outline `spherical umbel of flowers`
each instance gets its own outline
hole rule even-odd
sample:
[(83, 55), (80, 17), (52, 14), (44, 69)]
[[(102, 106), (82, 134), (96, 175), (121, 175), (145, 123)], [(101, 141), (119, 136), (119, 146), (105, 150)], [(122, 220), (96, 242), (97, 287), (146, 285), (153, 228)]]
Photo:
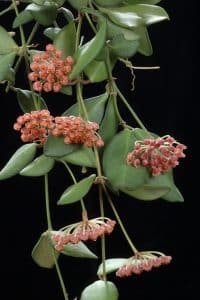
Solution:
[(130, 276), (134, 274), (140, 274), (145, 271), (149, 271), (153, 268), (155, 267), (159, 267), (162, 265), (166, 265), (170, 263), (172, 259), (172, 257), (159, 252), (153, 251), (152, 252), (144, 251), (145, 252), (140, 252), (135, 255), (131, 257), (127, 260), (126, 264), (120, 267), (116, 273), (116, 276), (121, 277), (125, 277)]
[(40, 142), (38, 143), (43, 144), (47, 141), (46, 140), (54, 125), (53, 124), (53, 118), (48, 110), (43, 110), (39, 111), (31, 111), (31, 113), (26, 113), (23, 115), (18, 117), (16, 122), (13, 127), (16, 130), (21, 132), (21, 140), (24, 142)]
[(167, 172), (172, 168), (175, 168), (179, 163), (179, 159), (185, 157), (185, 154), (182, 152), (188, 147), (176, 141), (173, 137), (167, 135), (161, 138), (153, 139), (154, 138), (145, 139), (142, 141), (136, 141), (135, 143), (134, 150), (128, 154), (127, 159), (127, 164), (135, 167), (142, 166), (149, 168), (151, 171), (153, 176), (157, 176)]
[(64, 143), (69, 144), (82, 144), (87, 147), (91, 147), (95, 146), (100, 147), (104, 145), (104, 143), (100, 136), (95, 132), (99, 129), (99, 125), (97, 123), (88, 121), (84, 121), (81, 117), (71, 116), (67, 116), (65, 117), (56, 117), (55, 120), (55, 127), (52, 132), (52, 135), (57, 136), (64, 136)]
[(74, 60), (71, 56), (67, 56), (64, 60), (63, 57), (63, 53), (60, 49), (56, 49), (54, 45), (48, 44), (46, 47), (46, 51), (40, 54), (40, 53), (34, 55), (32, 62), (30, 65), (32, 72), (28, 74), (29, 80), (33, 81), (33, 89), (38, 92), (44, 91), (47, 92), (53, 91), (54, 92), (59, 92), (62, 87), (70, 84), (70, 81), (68, 77), (71, 71)]
[(102, 218), (101, 217), (97, 218), (88, 220), (87, 218), (82, 221), (78, 223), (69, 225), (63, 228), (62, 231), (58, 231), (51, 236), (52, 241), (55, 243), (55, 249), (58, 251), (62, 251), (64, 246), (70, 243), (75, 244), (79, 243), (81, 241), (85, 241), (90, 240), (95, 241), (100, 237), (105, 234), (110, 234), (113, 230), (116, 223), (116, 222), (108, 218)]

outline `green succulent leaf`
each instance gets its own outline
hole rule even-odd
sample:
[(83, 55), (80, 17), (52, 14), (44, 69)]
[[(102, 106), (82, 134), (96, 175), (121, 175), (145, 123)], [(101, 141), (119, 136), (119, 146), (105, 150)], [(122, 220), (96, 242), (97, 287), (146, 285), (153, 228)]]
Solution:
[(139, 47), (140, 44), (138, 40), (126, 40), (123, 35), (124, 34), (121, 34), (114, 37), (109, 44), (112, 54), (113, 52), (116, 56), (124, 58), (129, 58), (133, 56), (137, 51)]
[(48, 26), (51, 25), (56, 18), (57, 14), (57, 9), (58, 9), (57, 5), (53, 2), (48, 1), (44, 1), (46, 2), (42, 5), (35, 4), (33, 3), (28, 5), (25, 10), (30, 12), (34, 19), (40, 24), (44, 26)]
[(82, 8), (87, 6), (89, 1), (90, 0), (67, 0), (70, 4), (71, 6), (78, 10), (81, 10)]
[(52, 158), (41, 155), (34, 160), (28, 165), (23, 169), (20, 171), (20, 175), (25, 176), (33, 176), (31, 177), (41, 176), (47, 174), (53, 167), (55, 162)]
[(29, 144), (26, 144), (20, 147), (12, 156), (4, 167), (0, 172), (0, 180), (4, 180), (9, 178), (17, 174), (28, 164), (32, 161), (35, 155), (37, 147), (37, 144), (33, 143)]
[(171, 171), (167, 173), (171, 186), (170, 184), (171, 189), (170, 192), (163, 196), (162, 199), (163, 199), (170, 202), (184, 202), (184, 199), (181, 193), (177, 187), (176, 186), (174, 182), (173, 173), (172, 169)]
[(129, 4), (147, 4), (154, 5), (162, 1), (160, 0), (127, 0), (125, 1)]
[[(89, 64), (88, 64), (86, 68), (84, 70), (85, 75), (87, 76), (90, 81), (94, 83), (96, 82), (100, 82), (105, 80), (108, 78), (108, 74), (105, 62), (104, 61), (100, 61), (94, 60)], [(115, 58), (117, 57), (111, 57), (111, 71), (114, 67), (117, 59)]]
[(24, 10), (22, 11), (16, 16), (12, 25), (12, 28), (16, 28), (33, 20), (34, 19), (31, 13), (32, 12), (26, 11), (28, 10)]
[[(82, 242), (80, 242), (76, 244), (70, 244), (64, 245), (63, 250), (61, 253), (67, 256), (82, 258), (97, 259), (98, 257)], [(51, 231), (50, 233), (50, 237), (55, 234), (59, 234), (61, 232), (57, 231)], [(54, 248), (56, 244), (56, 243), (51, 239), (51, 243)]]
[[(108, 97), (108, 94), (106, 93), (90, 98), (84, 100), (85, 105), (87, 110), (89, 119), (90, 121), (100, 123), (102, 119), (104, 113), (105, 105), (107, 101)], [(68, 109), (68, 110), (63, 113), (63, 116), (79, 116), (79, 109), (77, 103), (73, 105)]]
[(111, 185), (114, 190), (134, 190), (138, 188), (148, 181), (149, 177), (149, 173), (146, 168), (140, 166), (136, 168), (127, 165), (126, 160), (128, 153), (133, 150), (133, 146), (136, 139), (134, 135), (134, 131), (130, 130), (126, 128), (115, 136), (108, 145), (104, 151), (103, 160), (103, 167), (105, 176), (107, 177)]
[(32, 251), (32, 257), (35, 263), (41, 267), (51, 269), (49, 268), (53, 268), (55, 263), (55, 259), (58, 259), (59, 255), (59, 253), (54, 250), (52, 246), (50, 241), (49, 234), (46, 232), (44, 232), (41, 236), (37, 243), (34, 247)]
[[(106, 274), (112, 273), (113, 272), (119, 269), (119, 268), (127, 263), (128, 259), (124, 258), (113, 258), (111, 259), (106, 259), (105, 264)], [(103, 276), (103, 264), (100, 264), (99, 269), (98, 267), (97, 275), (99, 276)]]
[(111, 6), (116, 6), (121, 3), (125, 1), (122, 0), (95, 0), (93, 1), (99, 5), (104, 6), (106, 7), (107, 5), (108, 7)]
[(60, 7), (62, 8), (59, 8), (58, 13), (62, 13), (65, 18), (69, 23), (74, 20), (74, 17), (71, 11), (68, 9), (64, 7)]
[(129, 11), (134, 12), (143, 19), (144, 22), (146, 26), (169, 19), (169, 17), (167, 13), (162, 7), (153, 5), (143, 4), (138, 4), (129, 6), (126, 7), (127, 11)]
[(75, 144), (65, 144), (64, 141), (64, 136), (56, 137), (52, 135), (48, 135), (50, 136), (47, 139), (47, 141), (44, 146), (44, 155), (48, 157), (55, 157), (59, 158), (64, 156), (75, 151), (79, 148), (79, 145)]
[(84, 146), (81, 146), (78, 150), (71, 153), (63, 157), (62, 156), (62, 160), (75, 165), (86, 167), (90, 167), (95, 168), (96, 166), (96, 162), (94, 152), (92, 149)]
[(70, 55), (73, 56), (75, 52), (76, 31), (75, 25), (73, 21), (68, 24), (69, 25), (64, 26), (58, 34), (56, 34), (54, 41), (54, 46), (63, 51), (64, 57), (66, 57)]
[(146, 27), (142, 26), (141, 26), (134, 29), (135, 34), (139, 36), (139, 45), (138, 52), (142, 54), (143, 55), (147, 56), (151, 56), (153, 52), (152, 46), (151, 43), (148, 32)]
[(87, 247), (86, 246), (83, 242), (79, 242), (78, 244), (71, 244), (65, 245), (63, 251), (61, 253), (68, 256), (82, 258), (97, 259), (98, 257)]
[(43, 5), (44, 4), (46, 0), (33, 0), (29, 1), (39, 5)]
[(57, 203), (59, 205), (64, 205), (73, 203), (81, 200), (89, 191), (97, 175), (93, 174), (88, 177), (83, 179), (77, 183), (72, 185), (66, 189), (62, 195)]
[(132, 191), (128, 190), (123, 190), (123, 192), (137, 199), (142, 200), (155, 200), (160, 198), (170, 192), (171, 188), (171, 183), (167, 174), (163, 174), (163, 175), (151, 177), (147, 183), (137, 189)]
[(143, 20), (142, 19), (131, 7), (132, 6), (121, 6), (123, 7), (111, 8), (106, 8), (100, 7), (99, 10), (108, 16), (110, 20), (116, 24), (116, 25), (124, 27), (129, 28), (137, 27), (143, 24)]
[[(34, 92), (34, 97), (32, 93), (32, 92), (28, 90), (24, 90), (19, 88), (16, 89), (17, 95), (17, 99), (20, 107), (24, 113), (28, 112), (30, 113), (31, 111), (38, 110), (47, 109), (47, 106), (44, 100), (39, 94), (35, 93)], [(37, 108), (36, 110), (35, 102), (36, 102)]]
[(18, 47), (14, 40), (4, 28), (5, 27), (0, 26), (0, 56), (6, 54), (10, 54), (8, 53), (15, 52), (15, 54), (18, 50)]
[(75, 55), (75, 63), (73, 67), (72, 71), (69, 77), (70, 79), (74, 79), (84, 70), (87, 65), (95, 59), (100, 52), (103, 47), (105, 43), (106, 33), (106, 23), (107, 22), (103, 23), (95, 37), (91, 40), (79, 48)]
[(100, 300), (118, 300), (119, 295), (118, 291), (116, 287), (112, 282), (108, 281), (98, 280), (88, 286), (83, 290), (80, 300), (95, 300), (93, 299)]
[(57, 27), (48, 27), (50, 28), (46, 28), (43, 33), (45, 33), (43, 34), (49, 38), (49, 39), (54, 40), (56, 36), (62, 29)]
[(0, 55), (0, 81), (6, 80), (10, 80), (11, 78), (11, 68), (13, 64), (15, 59), (16, 53), (8, 53), (10, 54)]
[(99, 134), (102, 138), (104, 142), (105, 145), (107, 145), (117, 132), (119, 121), (118, 117), (116, 113), (115, 104), (116, 99), (115, 98), (112, 94), (109, 98), (107, 106), (105, 112), (104, 117), (101, 123), (100, 129), (99, 130)]
[(70, 86), (63, 86), (60, 90), (61, 93), (67, 95), (71, 96), (73, 92), (72, 90), (72, 86), (68, 85)]
[(162, 196), (162, 200), (163, 199), (169, 202), (184, 202), (184, 199), (181, 193), (177, 187), (176, 188), (175, 184), (173, 185), (172, 183), (171, 188), (170, 193), (169, 191), (166, 195)]

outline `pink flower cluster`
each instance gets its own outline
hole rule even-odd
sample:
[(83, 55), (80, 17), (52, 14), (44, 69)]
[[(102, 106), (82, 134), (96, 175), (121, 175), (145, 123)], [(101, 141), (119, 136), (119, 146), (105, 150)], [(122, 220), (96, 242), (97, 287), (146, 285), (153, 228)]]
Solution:
[(24, 115), (20, 116), (17, 118), (17, 122), (13, 126), (15, 130), (20, 131), (21, 131), (21, 138), (23, 142), (38, 142), (42, 144), (44, 144), (45, 143), (47, 138), (53, 127), (53, 118), (48, 110), (43, 110), (39, 111), (33, 111), (30, 113), (25, 113)]
[(56, 243), (55, 248), (58, 251), (62, 251), (64, 246), (70, 243), (75, 244), (79, 243), (81, 241), (85, 241), (90, 240), (95, 241), (100, 237), (105, 234), (110, 234), (113, 230), (116, 223), (116, 222), (108, 218), (96, 218), (94, 219), (88, 220), (84, 220), (78, 223), (66, 226), (63, 231), (57, 231), (55, 235), (54, 233), (52, 236), (52, 241)]
[(99, 129), (99, 125), (95, 122), (85, 121), (80, 117), (71, 116), (67, 117), (55, 117), (51, 116), (49, 110), (43, 110), (39, 111), (33, 111), (30, 113), (26, 113), (23, 115), (18, 117), (17, 122), (13, 125), (14, 129), (21, 132), (21, 138), (23, 142), (38, 142), (44, 145), (50, 133), (54, 136), (64, 136), (64, 143), (69, 144), (82, 144), (87, 147), (91, 147), (95, 146), (100, 147), (104, 145), (103, 141), (96, 131)]
[(140, 166), (148, 167), (152, 172), (152, 176), (157, 176), (167, 172), (172, 168), (176, 167), (179, 163), (179, 159), (185, 157), (185, 154), (182, 152), (188, 147), (176, 141), (173, 137), (167, 135), (161, 138), (153, 139), (145, 139), (142, 141), (136, 141), (135, 143), (134, 150), (128, 154), (127, 159), (127, 164), (136, 167)]
[(33, 89), (38, 92), (43, 90), (46, 92), (54, 91), (55, 92), (59, 92), (62, 87), (70, 84), (68, 76), (71, 71), (74, 60), (71, 56), (68, 56), (64, 59), (62, 59), (64, 53), (60, 50), (55, 48), (51, 43), (46, 46), (46, 51), (40, 54), (34, 54), (32, 62), (30, 65), (32, 72), (28, 74), (29, 80), (33, 81)]
[(162, 265), (166, 265), (170, 263), (172, 259), (172, 257), (171, 256), (167, 256), (163, 254), (154, 252), (141, 252), (136, 255), (132, 257), (129, 258), (126, 264), (120, 267), (116, 273), (117, 277), (125, 277), (130, 276), (133, 274), (140, 274), (144, 271), (149, 271), (153, 268), (155, 267), (159, 267)]
[(100, 136), (95, 132), (99, 129), (99, 125), (97, 123), (88, 121), (84, 121), (81, 117), (69, 116), (65, 116), (67, 117), (56, 117), (55, 120), (55, 127), (52, 132), (52, 135), (56, 136), (60, 136), (63, 135), (64, 137), (64, 143), (69, 144), (82, 144), (87, 147), (93, 147), (95, 144), (98, 148), (104, 145), (104, 143)]

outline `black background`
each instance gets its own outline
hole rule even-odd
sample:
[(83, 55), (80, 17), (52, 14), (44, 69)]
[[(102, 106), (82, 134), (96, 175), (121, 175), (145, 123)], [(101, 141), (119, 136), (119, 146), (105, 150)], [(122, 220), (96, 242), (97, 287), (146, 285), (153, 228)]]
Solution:
[[(158, 65), (162, 68), (158, 71), (135, 71), (136, 77), (136, 90), (131, 93), (131, 75), (121, 64), (114, 69), (118, 84), (148, 128), (161, 135), (170, 134), (189, 146), (187, 157), (175, 171), (175, 181), (183, 194), (187, 203), (194, 200), (191, 165), (191, 145), (192, 129), (188, 129), (191, 121), (189, 118), (197, 84), (194, 77), (196, 48), (195, 15), (195, 3), (191, 8), (181, 1), (162, 1), (162, 6), (166, 8), (171, 18), (170, 22), (165, 22), (154, 25), (149, 30), (154, 50), (153, 56), (147, 58), (136, 54), (132, 64), (146, 66)], [(122, 195), (114, 200), (130, 234), (139, 249), (144, 250), (153, 249), (162, 251), (174, 257), (170, 265), (139, 276), (134, 276), (127, 279), (118, 279), (113, 275), (109, 275), (109, 279), (114, 281), (120, 290), (120, 300), (133, 299), (143, 300), (150, 299), (181, 299), (184, 295), (193, 300), (193, 283), (197, 273), (193, 267), (198, 263), (198, 254), (191, 246), (189, 224), (193, 224), (193, 232), (196, 219), (188, 220), (189, 216), (185, 217), (184, 209), (186, 204), (172, 204), (159, 200), (148, 203), (140, 201)], [(55, 271), (42, 269), (35, 265), (31, 258), (31, 251), (39, 236), (46, 228), (43, 186), (43, 178), (34, 179), (17, 176), (0, 183), (1, 207), (0, 213), (1, 225), (1, 265), (0, 269), (6, 293), (5, 299), (63, 299)], [(12, 131), (12, 124), (21, 112), (17, 105), (16, 96), (11, 92), (6, 95), (1, 87), (0, 133), (1, 140), (0, 157), (0, 168), (4, 165), (11, 155), (21, 144), (18, 133)], [(60, 260), (67, 288), (72, 299), (80, 294), (84, 287), (97, 279), (95, 273), (99, 262), (63, 257)], [(57, 207), (56, 202), (59, 196), (70, 182), (65, 170), (59, 165), (50, 173), (50, 191), (53, 221), (56, 229), (80, 218), (80, 209), (78, 204), (66, 207)], [(131, 255), (130, 250), (117, 225), (114, 232), (107, 240), (107, 257), (126, 257)], [(67, 107), (71, 105), (73, 100), (59, 95), (49, 95), (44, 96), (53, 115), (59, 114)], [(91, 216), (97, 216), (98, 204), (97, 194), (93, 190), (86, 202)], [(103, 91), (104, 85), (93, 85), (86, 88), (84, 92), (85, 97), (95, 95)], [(14, 15), (10, 13), (5, 17), (0, 17), (0, 24), (11, 31), (11, 21)], [(26, 88), (26, 77), (22, 67), (18, 74), (18, 86)], [(120, 106), (124, 117), (132, 126), (136, 125), (132, 120), (128, 112)], [(35, 41), (39, 42), (41, 49), (48, 41), (40, 33)], [(99, 242), (90, 244), (95, 253), (100, 253)], [(110, 207), (105, 203), (107, 215), (113, 217)], [(81, 178), (80, 169), (76, 168), (77, 176)], [(0, 8), (5, 7), (4, 3), (0, 0)]]

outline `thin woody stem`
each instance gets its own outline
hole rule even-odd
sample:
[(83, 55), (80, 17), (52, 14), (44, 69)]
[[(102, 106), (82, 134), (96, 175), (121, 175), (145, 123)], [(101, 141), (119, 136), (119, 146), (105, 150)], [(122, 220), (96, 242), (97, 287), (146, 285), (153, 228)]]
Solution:
[(103, 185), (103, 189), (109, 203), (117, 220), (119, 225), (120, 225), (122, 231), (130, 247), (134, 253), (135, 254), (139, 253), (138, 252), (137, 248), (135, 246), (131, 240), (131, 239), (128, 234), (119, 215), (115, 206), (105, 186), (106, 185)]
[[(50, 211), (49, 198), (48, 178), (48, 174), (46, 174), (45, 176), (44, 174), (44, 179), (45, 195), (46, 211), (47, 223), (48, 227), (48, 231), (51, 231), (52, 229), (52, 224)], [(65, 286), (64, 281), (62, 277), (61, 271), (57, 260), (55, 256), (55, 252), (53, 249), (52, 253), (54, 258), (54, 261), (57, 273), (59, 279), (63, 294), (65, 300), (69, 300), (69, 299)]]
[[(67, 163), (65, 161), (61, 160), (60, 160), (66, 168), (68, 171), (72, 179), (75, 184), (77, 183), (77, 181), (71, 169)], [(82, 211), (86, 211), (86, 206), (85, 208), (84, 200), (82, 199), (80, 199), (82, 210)]]

